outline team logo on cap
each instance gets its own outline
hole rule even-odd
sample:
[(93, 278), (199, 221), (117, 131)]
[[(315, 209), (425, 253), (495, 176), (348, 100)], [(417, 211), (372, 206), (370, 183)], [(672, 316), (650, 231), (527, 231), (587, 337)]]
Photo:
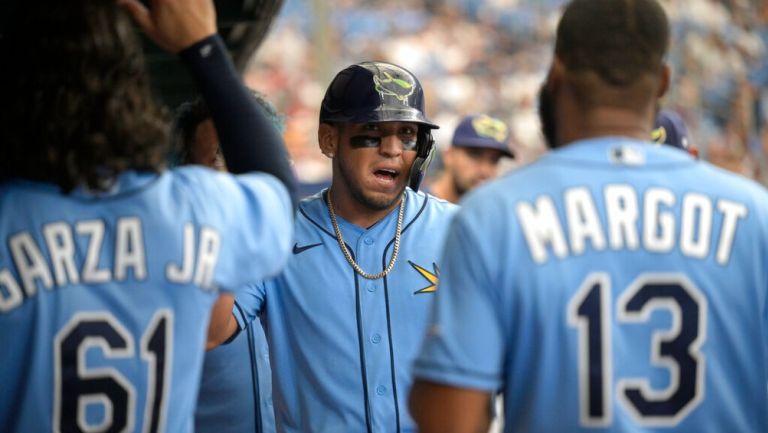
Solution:
[(407, 99), (411, 96), (416, 88), (415, 82), (405, 79), (394, 77), (387, 71), (381, 71), (381, 73), (373, 76), (376, 91), (380, 94), (383, 99), (386, 96), (393, 97), (402, 103), (406, 103)]
[(486, 115), (481, 115), (472, 120), (472, 127), (478, 136), (490, 138), (498, 142), (505, 142), (508, 135), (508, 129), (505, 123), (499, 120)]
[(658, 144), (662, 144), (666, 142), (667, 136), (666, 129), (662, 126), (660, 126), (652, 131), (651, 136), (651, 138), (653, 142)]

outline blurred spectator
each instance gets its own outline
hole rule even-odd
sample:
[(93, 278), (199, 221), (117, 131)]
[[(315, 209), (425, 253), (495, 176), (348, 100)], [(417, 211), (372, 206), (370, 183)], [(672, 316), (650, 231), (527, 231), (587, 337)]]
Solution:
[(688, 129), (684, 121), (676, 112), (668, 110), (660, 110), (656, 116), (654, 127), (651, 138), (656, 143), (669, 145), (684, 151), (695, 157), (699, 156), (698, 146), (690, 140)]
[(497, 176), (499, 163), (503, 156), (513, 157), (508, 145), (509, 139), (509, 129), (503, 121), (486, 115), (479, 114), (464, 116), (455, 129), (451, 142), (451, 146), (442, 151), (443, 170), (437, 179), (423, 190), (453, 203), (458, 203), (464, 194), (483, 183)]
[[(327, 9), (320, 0), (288, 0), (267, 41), (247, 72), (247, 82), (273, 96), (280, 110), (287, 114), (287, 140), (301, 182), (320, 182), (331, 173), (328, 163), (314, 146), (319, 96), (330, 71), (367, 58), (398, 63), (418, 74), (430, 98), (426, 106), (440, 124), (451, 125), (465, 112), (482, 112), (501, 119), (510, 126), (517, 164), (532, 160), (544, 149), (536, 113), (536, 91), (544, 76), (555, 26), (565, 0), (406, 0), (395, 2), (380, 0), (344, 0)], [(673, 70), (673, 82), (664, 106), (680, 114), (703, 158), (768, 184), (765, 144), (768, 119), (768, 2), (761, 0), (667, 0), (663, 2), (672, 20), (673, 39), (669, 60)], [(436, 134), (437, 141), (448, 141), (444, 130)]]

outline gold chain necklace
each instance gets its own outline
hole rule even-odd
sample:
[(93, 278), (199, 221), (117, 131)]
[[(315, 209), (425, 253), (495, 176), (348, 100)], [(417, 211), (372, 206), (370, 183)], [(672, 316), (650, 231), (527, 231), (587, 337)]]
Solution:
[(327, 195), (329, 214), (336, 238), (341, 249), (347, 261), (359, 275), (367, 279), (373, 280), (383, 278), (393, 269), (398, 255), (400, 243), (402, 224), (404, 215), (405, 201), (405, 192), (401, 200), (396, 227), (394, 246), (392, 256), (388, 265), (385, 270), (376, 274), (370, 274), (364, 271), (355, 261), (352, 257), (346, 246), (336, 219), (331, 196), (331, 190), (329, 189)]

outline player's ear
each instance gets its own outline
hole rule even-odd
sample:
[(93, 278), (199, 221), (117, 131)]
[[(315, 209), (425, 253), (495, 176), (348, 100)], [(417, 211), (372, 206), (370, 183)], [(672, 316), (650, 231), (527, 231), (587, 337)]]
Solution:
[(449, 146), (444, 149), (441, 155), (443, 164), (444, 166), (449, 167), (453, 165), (455, 153), (456, 151), (454, 147), (453, 146)]
[(555, 55), (553, 58), (552, 64), (546, 78), (545, 85), (547, 89), (553, 97), (558, 91), (564, 79), (564, 75), (566, 74), (566, 70), (564, 65), (560, 59)]
[(659, 87), (657, 93), (657, 98), (663, 97), (666, 93), (669, 87), (671, 76), (671, 70), (668, 64), (666, 62), (661, 69), (659, 80)]
[(333, 125), (326, 123), (320, 123), (318, 130), (318, 141), (321, 152), (329, 158), (333, 158), (337, 152), (338, 138), (338, 129)]

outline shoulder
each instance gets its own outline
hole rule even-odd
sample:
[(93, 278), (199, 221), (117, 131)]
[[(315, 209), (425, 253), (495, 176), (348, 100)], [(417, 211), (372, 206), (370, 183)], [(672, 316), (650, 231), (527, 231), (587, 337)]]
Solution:
[(270, 174), (258, 172), (234, 175), (229, 173), (219, 172), (202, 166), (191, 165), (173, 168), (169, 173), (170, 181), (174, 187), (191, 189), (200, 194), (211, 194), (210, 198), (230, 199), (229, 194), (239, 194), (244, 192), (252, 194), (263, 195), (272, 198), (288, 196), (287, 188), (277, 178)]
[(305, 198), (301, 199), (298, 205), (298, 212), (306, 218), (314, 220), (322, 220), (324, 216), (328, 216), (328, 209), (325, 200), (325, 194), (328, 189), (323, 189), (323, 190)]
[(698, 163), (701, 171), (704, 172), (701, 180), (717, 187), (717, 190), (726, 190), (744, 196), (744, 198), (750, 198), (761, 203), (764, 207), (768, 205), (768, 190), (762, 185), (753, 180), (721, 168), (707, 162), (702, 161)]
[(742, 204), (746, 209), (746, 218), (754, 217), (768, 231), (768, 190), (762, 185), (752, 180), (738, 174), (727, 171), (703, 161), (700, 168), (702, 174), (696, 177), (703, 192), (714, 198)]
[(423, 212), (424, 211), (441, 215), (450, 218), (459, 208), (458, 206), (445, 200), (421, 191), (416, 192), (409, 188), (406, 189), (407, 199), (407, 204), (411, 209), (416, 208)]

